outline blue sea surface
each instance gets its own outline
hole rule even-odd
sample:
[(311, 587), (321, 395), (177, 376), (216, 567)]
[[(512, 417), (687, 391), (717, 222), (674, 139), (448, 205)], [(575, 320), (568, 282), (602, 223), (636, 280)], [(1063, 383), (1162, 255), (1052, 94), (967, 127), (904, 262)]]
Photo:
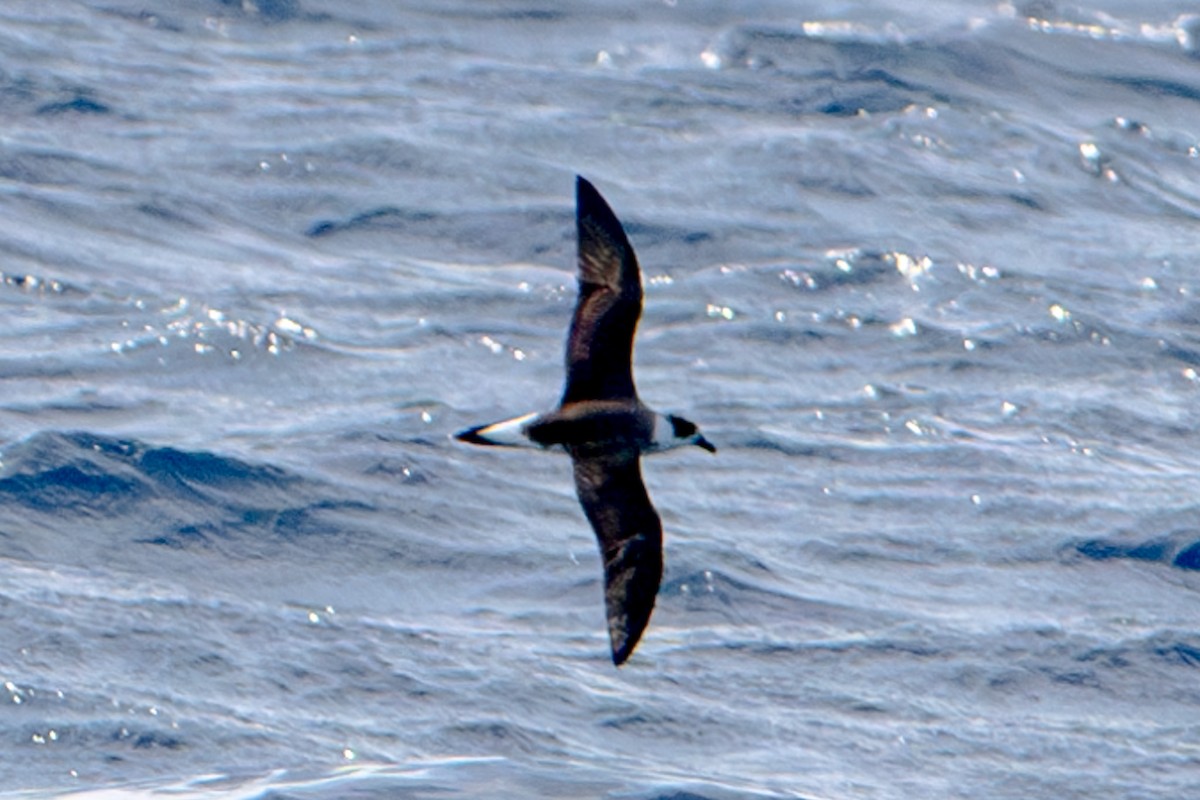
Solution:
[[(638, 800), (1144, 799), (1200, 797), (1200, 17), (1189, 3), (707, 0), (336, 2), (324, 0), (7, 0), (0, 16), (0, 798), (630, 798)], [(592, 179), (625, 223), (646, 275), (635, 372), (645, 402), (696, 420), (721, 452), (677, 451), (644, 461), (646, 483), (664, 522), (667, 570), (650, 629), (625, 668), (609, 660), (598, 553), (563, 456), (470, 448), (449, 438), (459, 428), (553, 406), (561, 389), (563, 340), (575, 297), (573, 179)]]

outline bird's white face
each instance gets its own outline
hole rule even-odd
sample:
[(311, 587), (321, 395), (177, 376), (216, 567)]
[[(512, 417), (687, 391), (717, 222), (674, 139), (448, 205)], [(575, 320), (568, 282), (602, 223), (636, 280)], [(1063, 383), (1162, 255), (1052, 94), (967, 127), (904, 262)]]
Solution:
[(678, 436), (675, 431), (675, 427), (672, 423), (670, 416), (662, 414), (656, 414), (653, 434), (652, 451), (657, 452), (678, 448), (690, 444), (687, 437)]

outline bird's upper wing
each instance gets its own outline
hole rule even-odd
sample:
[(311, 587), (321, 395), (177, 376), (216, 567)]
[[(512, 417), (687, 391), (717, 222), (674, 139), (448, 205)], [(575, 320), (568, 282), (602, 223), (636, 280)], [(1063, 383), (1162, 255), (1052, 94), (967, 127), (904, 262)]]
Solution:
[(637, 399), (632, 370), (633, 339), (642, 308), (642, 285), (636, 256), (620, 223), (608, 205), (591, 183), (577, 176), (578, 297), (567, 341), (566, 356), (567, 376), (562, 405), (584, 400)]
[(576, 488), (581, 505), (597, 536), (604, 564), (606, 609), (613, 661), (619, 666), (629, 657), (639, 640), (650, 618), (662, 577), (663, 564), (661, 522), (649, 498), (641, 476), (639, 458), (636, 453), (609, 455), (583, 455), (572, 453)]

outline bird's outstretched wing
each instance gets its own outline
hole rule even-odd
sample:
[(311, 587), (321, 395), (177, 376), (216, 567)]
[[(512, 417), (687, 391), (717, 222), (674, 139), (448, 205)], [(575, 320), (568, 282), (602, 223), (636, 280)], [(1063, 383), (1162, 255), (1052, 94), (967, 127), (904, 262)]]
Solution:
[(582, 400), (633, 400), (637, 397), (632, 374), (632, 356), (634, 335), (641, 312), (643, 295), (639, 268), (635, 254), (619, 221), (599, 192), (585, 178), (577, 178), (578, 296), (566, 346), (566, 383), (561, 403), (565, 405)]
[(663, 566), (661, 523), (643, 484), (638, 454), (584, 455), (572, 453), (576, 488), (581, 505), (597, 536), (605, 569), (605, 601), (613, 661), (619, 666), (628, 658), (637, 644), (650, 618), (661, 581)]

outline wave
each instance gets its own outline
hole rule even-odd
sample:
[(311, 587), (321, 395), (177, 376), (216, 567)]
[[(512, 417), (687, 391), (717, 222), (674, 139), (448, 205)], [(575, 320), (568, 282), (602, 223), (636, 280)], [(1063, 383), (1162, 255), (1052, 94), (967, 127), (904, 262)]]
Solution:
[(260, 557), (284, 543), (314, 536), (337, 536), (346, 530), (337, 517), (338, 511), (370, 509), (360, 501), (330, 497), (323, 486), (268, 464), (255, 464), (208, 452), (192, 452), (84, 432), (43, 432), (3, 450), (3, 474), (0, 478), (0, 536), (8, 555), (86, 565), (91, 559), (112, 564), (130, 558), (129, 545), (149, 545), (177, 550), (220, 550), (242, 557)]

